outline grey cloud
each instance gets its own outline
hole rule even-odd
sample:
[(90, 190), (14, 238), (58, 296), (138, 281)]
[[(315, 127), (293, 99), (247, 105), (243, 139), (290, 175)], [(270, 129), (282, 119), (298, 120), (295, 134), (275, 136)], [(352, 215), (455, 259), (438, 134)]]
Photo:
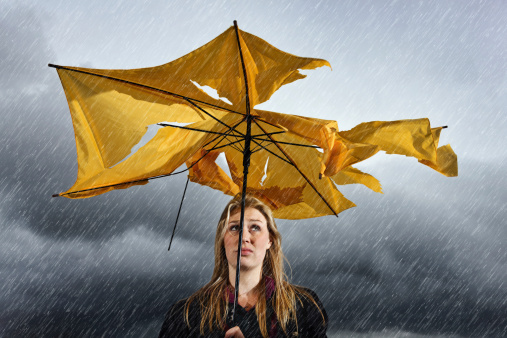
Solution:
[(47, 79), (47, 73), (39, 71), (48, 64), (45, 60), (51, 59), (54, 55), (48, 45), (48, 41), (42, 33), (43, 29), (40, 19), (34, 11), (22, 7), (3, 5), (2, 18), (0, 22), (0, 40), (3, 42), (0, 46), (0, 79), (0, 90), (10, 92), (28, 90), (27, 85), (34, 87)]
[[(489, 335), (496, 336), (506, 334), (507, 291), (505, 285), (507, 256), (502, 244), (505, 240), (505, 207), (489, 201), (505, 201), (505, 184), (489, 180), (496, 172), (505, 170), (505, 164), (498, 167), (471, 162), (464, 164), (461, 177), (445, 185), (429, 184), (438, 181), (425, 179), (437, 173), (423, 174), (419, 182), (411, 182), (409, 190), (403, 187), (407, 182), (394, 183), (393, 178), (384, 180), (397, 188), (383, 187), (390, 195), (377, 197), (361, 188), (352, 189), (347, 196), (361, 202), (355, 211), (350, 211), (347, 220), (327, 218), (308, 221), (303, 224), (281, 224), (287, 234), (284, 239), (286, 252), (294, 273), (294, 280), (300, 284), (314, 286), (335, 322), (332, 327), (358, 332), (379, 331), (388, 327), (429, 334), (457, 334), (465, 336)], [(477, 191), (477, 184), (469, 184), (479, 178), (482, 188)], [(422, 192), (427, 194), (432, 191), (438, 192), (433, 195), (413, 196)], [(408, 169), (408, 164), (397, 168), (401, 173)]]
[(153, 322), (153, 327), (159, 328), (164, 314), (174, 301), (189, 295), (205, 282), (212, 267), (210, 246), (205, 248), (197, 242), (179, 239), (169, 254), (165, 249), (167, 241), (142, 226), (102, 242), (73, 239), (56, 241), (35, 235), (23, 226), (18, 225), (2, 229), (2, 290), (6, 291), (0, 299), (3, 310), (0, 316), (0, 322), (5, 323), (3, 333), (9, 336), (41, 335), (46, 336), (69, 334), (74, 336), (95, 335), (123, 336), (128, 333), (134, 337), (144, 332), (135, 331), (136, 323)]

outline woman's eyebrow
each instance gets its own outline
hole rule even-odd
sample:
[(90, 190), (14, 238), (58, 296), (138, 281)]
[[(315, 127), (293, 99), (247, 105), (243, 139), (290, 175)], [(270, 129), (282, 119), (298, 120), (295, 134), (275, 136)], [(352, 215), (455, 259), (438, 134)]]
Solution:
[[(250, 222), (262, 222), (262, 220), (261, 219), (251, 218), (247, 220)], [(237, 220), (231, 220), (230, 219), (229, 224), (234, 223), (238, 223), (241, 221)]]

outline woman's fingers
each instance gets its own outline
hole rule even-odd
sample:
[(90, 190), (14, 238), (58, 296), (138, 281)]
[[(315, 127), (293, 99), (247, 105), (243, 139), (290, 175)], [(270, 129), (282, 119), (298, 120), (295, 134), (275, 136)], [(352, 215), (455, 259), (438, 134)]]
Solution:
[(238, 326), (237, 326), (228, 330), (225, 335), (225, 338), (245, 338), (245, 337)]

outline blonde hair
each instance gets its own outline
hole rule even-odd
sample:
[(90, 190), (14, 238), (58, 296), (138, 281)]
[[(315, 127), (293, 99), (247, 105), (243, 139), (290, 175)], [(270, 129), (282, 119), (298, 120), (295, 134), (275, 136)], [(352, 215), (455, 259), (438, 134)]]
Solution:
[[(206, 326), (211, 333), (214, 328), (222, 328), (228, 313), (228, 295), (227, 290), (229, 278), (229, 267), (224, 246), (224, 238), (230, 216), (241, 211), (241, 194), (238, 194), (228, 203), (221, 215), (216, 231), (214, 253), (215, 251), (215, 266), (210, 282), (195, 293), (185, 303), (185, 319), (189, 327), (190, 325), (188, 317), (190, 305), (193, 301), (199, 301), (201, 314), (200, 333), (205, 336)], [(313, 302), (319, 309), (324, 320), (322, 312), (311, 295), (302, 288), (289, 283), (283, 267), (284, 257), (281, 246), (281, 235), (278, 231), (270, 208), (261, 201), (248, 193), (245, 197), (245, 208), (253, 208), (257, 210), (265, 217), (270, 238), (272, 244), (264, 259), (262, 271), (264, 276), (268, 276), (274, 280), (275, 290), (271, 300), (272, 306), (282, 330), (286, 333), (286, 327), (290, 320), (295, 320), (297, 326), (296, 311), (296, 300), (300, 301), (300, 296), (304, 296)], [(268, 329), (266, 325), (266, 314), (267, 306), (265, 281), (262, 277), (257, 289), (259, 297), (255, 309), (261, 333), (264, 337), (268, 337)]]

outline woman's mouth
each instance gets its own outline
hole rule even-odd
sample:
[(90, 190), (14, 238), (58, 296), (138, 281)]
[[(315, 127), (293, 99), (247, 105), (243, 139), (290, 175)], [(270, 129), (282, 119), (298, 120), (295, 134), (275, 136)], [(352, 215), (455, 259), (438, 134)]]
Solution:
[(241, 255), (243, 256), (247, 256), (253, 253), (253, 250), (249, 249), (242, 249), (241, 251)]

